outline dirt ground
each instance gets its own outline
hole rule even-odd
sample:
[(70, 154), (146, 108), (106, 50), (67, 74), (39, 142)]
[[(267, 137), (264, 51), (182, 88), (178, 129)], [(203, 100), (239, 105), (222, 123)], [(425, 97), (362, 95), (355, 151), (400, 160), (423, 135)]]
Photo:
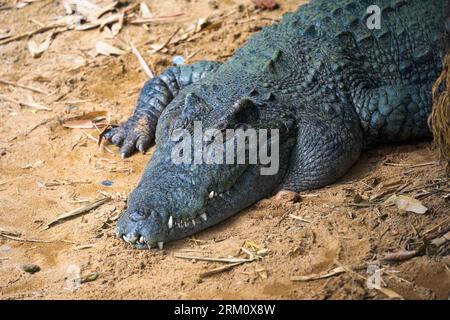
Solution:
[[(138, 251), (114, 237), (115, 220), (126, 205), (126, 197), (137, 183), (153, 151), (121, 161), (116, 147), (99, 148), (96, 141), (98, 129), (72, 129), (61, 126), (65, 120), (92, 111), (109, 111), (112, 123), (121, 123), (132, 113), (137, 96), (147, 77), (136, 57), (127, 46), (131, 40), (157, 75), (172, 64), (174, 56), (183, 56), (188, 63), (206, 59), (225, 61), (253, 34), (305, 1), (279, 1), (281, 7), (275, 11), (257, 10), (250, 0), (146, 0), (155, 17), (183, 14), (140, 25), (126, 23), (114, 39), (107, 39), (113, 31), (53, 29), (33, 35), (32, 39), (39, 45), (55, 30), (51, 44), (40, 56), (32, 58), (25, 38), (0, 45), (0, 79), (40, 89), (48, 95), (0, 82), (0, 298), (5, 299), (277, 299), (382, 299), (400, 296), (406, 299), (448, 299), (450, 287), (449, 243), (434, 247), (430, 242), (449, 231), (450, 186), (430, 141), (379, 147), (365, 153), (356, 166), (342, 179), (331, 186), (302, 194), (298, 203), (279, 203), (273, 199), (264, 200), (223, 223), (191, 238), (167, 244), (163, 250)], [(66, 13), (61, 1), (35, 1), (23, 7), (15, 1), (0, 1), (0, 36), (9, 33), (15, 36), (48, 25)], [(241, 265), (202, 279), (201, 274), (223, 264), (179, 259), (174, 254), (216, 257), (238, 256), (240, 248), (248, 240), (267, 250), (267, 254), (259, 260)], [(112, 200), (87, 213), (46, 229), (46, 225), (60, 215), (106, 195), (112, 195)], [(425, 214), (405, 212), (383, 202), (394, 193), (416, 198), (429, 210)], [(96, 41), (106, 41), (126, 51), (119, 56), (95, 55)], [(369, 289), (365, 281), (377, 265), (381, 270), (381, 289)], [(298, 276), (320, 276), (337, 268), (344, 271), (328, 278), (308, 281), (291, 281)], [(375, 262), (388, 253), (397, 253), (409, 249), (408, 256), (398, 255), (391, 261)], [(23, 271), (25, 264), (37, 264), (41, 270), (33, 274)], [(129, 13), (130, 20), (141, 19), (137, 8)], [(154, 49), (165, 43), (181, 27), (170, 43), (156, 53)], [(83, 281), (80, 287), (72, 286), (79, 272)], [(132, 6), (121, 0), (120, 12)], [(184, 37), (185, 31), (197, 24), (198, 28)], [(108, 2), (97, 2), (102, 9)], [(105, 181), (113, 182), (112, 186), (105, 186)]]

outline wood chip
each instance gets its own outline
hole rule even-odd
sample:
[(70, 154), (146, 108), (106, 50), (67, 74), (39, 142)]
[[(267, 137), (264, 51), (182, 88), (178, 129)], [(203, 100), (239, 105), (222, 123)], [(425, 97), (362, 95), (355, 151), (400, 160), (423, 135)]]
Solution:
[(436, 247), (439, 247), (445, 244), (449, 241), (450, 241), (450, 232), (447, 232), (446, 234), (441, 237), (433, 239), (431, 242), (432, 245)]
[(408, 260), (419, 255), (420, 251), (421, 250), (412, 250), (410, 251), (404, 250), (396, 252), (386, 254), (382, 257), (380, 259), (381, 262), (396, 262)]

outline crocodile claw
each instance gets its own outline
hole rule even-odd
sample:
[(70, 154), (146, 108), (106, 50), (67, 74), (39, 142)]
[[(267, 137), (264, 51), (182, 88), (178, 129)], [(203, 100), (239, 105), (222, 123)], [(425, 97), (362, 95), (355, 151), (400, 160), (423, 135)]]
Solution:
[(138, 151), (144, 154), (149, 149), (154, 141), (154, 133), (151, 128), (147, 117), (143, 117), (139, 119), (136, 119), (132, 117), (124, 124), (118, 127), (113, 127), (104, 133), (104, 138), (121, 148), (120, 149), (120, 155), (123, 160)]

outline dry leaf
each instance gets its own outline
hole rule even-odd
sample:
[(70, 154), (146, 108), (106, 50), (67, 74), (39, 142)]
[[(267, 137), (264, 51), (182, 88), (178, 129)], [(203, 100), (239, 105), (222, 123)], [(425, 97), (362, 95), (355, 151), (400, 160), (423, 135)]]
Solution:
[(409, 212), (420, 214), (425, 214), (428, 210), (420, 201), (411, 197), (402, 195), (398, 196), (397, 195), (393, 195), (385, 201), (387, 202), (385, 203), (392, 203), (396, 205), (398, 209)]
[(197, 33), (201, 31), (208, 23), (208, 19), (206, 18), (200, 18), (197, 22), (194, 33)]
[(146, 3), (145, 1), (144, 1), (140, 3), (140, 14), (142, 18), (149, 18), (153, 17), (153, 15), (150, 9)]
[(35, 58), (39, 57), (42, 53), (48, 49), (53, 39), (53, 33), (47, 37), (45, 41), (39, 44), (37, 43), (33, 40), (29, 40), (28, 43), (28, 49), (30, 52), (33, 58)]
[(65, 0), (63, 2), (63, 6), (65, 11), (67, 15), (70, 15), (74, 13), (74, 9), (72, 5), (69, 1)]
[(107, 55), (105, 56), (121, 55), (125, 53), (125, 51), (116, 47), (113, 46), (105, 42), (101, 41), (97, 41), (96, 44), (96, 51), (98, 54)]
[(82, 15), (78, 14), (75, 14), (71, 15), (62, 17), (58, 17), (52, 24), (57, 25), (65, 25), (70, 29), (72, 29), (78, 27), (82, 25), (82, 23), (86, 21), (86, 17)]
[(34, 100), (31, 95), (28, 95), (28, 101), (26, 105), (27, 107), (32, 109), (33, 110), (40, 111), (44, 110), (47, 111), (51, 111), (52, 109), (48, 107), (42, 105), (34, 101)]
[(105, 39), (113, 39), (114, 37), (114, 36), (110, 28), (106, 26), (103, 28), (102, 35)]
[(73, 29), (79, 31), (83, 31), (90, 30), (96, 28), (101, 24), (99, 23), (86, 23), (77, 26)]
[(123, 13), (118, 13), (113, 15), (112, 15), (105, 18), (97, 21), (98, 22), (100, 22), (100, 29), (102, 29), (106, 26), (114, 23), (120, 20), (123, 15)]
[(126, 14), (122, 13), (119, 18), (119, 20), (118, 22), (113, 24), (111, 27), (112, 34), (113, 36), (117, 36), (120, 32), (123, 27), (124, 19), (125, 19), (125, 15)]
[(104, 7), (99, 9), (96, 16), (98, 18), (107, 13), (108, 12), (112, 11), (116, 8), (119, 3), (119, 1), (113, 1), (113, 2), (109, 4)]
[(101, 8), (95, 4), (89, 1), (85, 0), (68, 0), (69, 3), (75, 6), (75, 11), (79, 13), (88, 18), (88, 20), (92, 21), (96, 20), (98, 14), (101, 10)]
[(16, 8), (18, 9), (21, 9), (29, 5), (30, 3), (20, 1), (16, 4)]
[(43, 165), (44, 163), (44, 161), (43, 160), (39, 160), (31, 164), (28, 164), (22, 167), (22, 169), (30, 169), (39, 167)]
[(86, 119), (84, 120), (69, 120), (64, 123), (63, 126), (67, 128), (74, 129), (92, 129), (94, 128), (94, 124), (92, 120)]
[[(63, 126), (67, 128), (76, 129), (92, 129), (95, 127), (101, 127), (106, 125), (109, 121), (109, 111), (92, 111), (94, 112), (89, 112), (81, 116), (78, 116), (64, 121)], [(100, 122), (106, 120), (106, 122), (102, 123)]]

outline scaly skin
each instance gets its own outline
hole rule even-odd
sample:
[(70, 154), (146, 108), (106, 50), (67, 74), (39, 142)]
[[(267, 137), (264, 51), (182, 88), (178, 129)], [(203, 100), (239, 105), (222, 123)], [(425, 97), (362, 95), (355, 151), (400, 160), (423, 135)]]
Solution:
[[(116, 229), (117, 235), (139, 248), (152, 247), (193, 234), (221, 221), (280, 189), (299, 191), (321, 187), (333, 182), (344, 174), (358, 159), (362, 150), (378, 142), (401, 141), (429, 136), (426, 118), (431, 109), (431, 87), (441, 68), (440, 40), (444, 30), (447, 0), (424, 1), (420, 0), (342, 0), (336, 1), (316, 0), (294, 12), (286, 15), (281, 23), (267, 28), (255, 36), (226, 63), (202, 62), (191, 66), (175, 67), (147, 83), (142, 91), (135, 113), (126, 124), (109, 132), (106, 137), (119, 146), (124, 158), (137, 150), (144, 151), (156, 140), (156, 150), (139, 184), (130, 196), (127, 211), (121, 216)], [(227, 165), (176, 165), (171, 160), (171, 151), (175, 144), (169, 136), (177, 128), (192, 129), (193, 121), (201, 121), (204, 128), (232, 129), (242, 124), (259, 129), (280, 129), (280, 169), (275, 176), (260, 176), (261, 164)], [(382, 9), (381, 30), (368, 30), (366, 9), (374, 3)]]

